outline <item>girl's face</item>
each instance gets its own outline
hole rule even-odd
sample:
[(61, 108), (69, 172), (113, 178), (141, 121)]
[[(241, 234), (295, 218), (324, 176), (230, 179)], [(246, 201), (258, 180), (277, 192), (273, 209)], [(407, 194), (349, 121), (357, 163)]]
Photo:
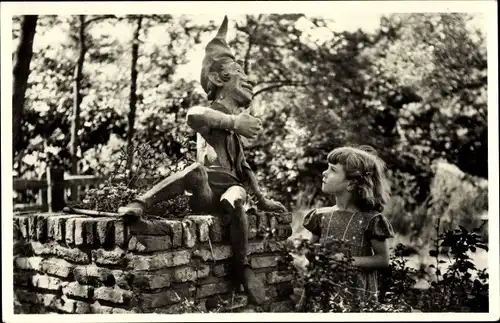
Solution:
[(329, 194), (337, 194), (342, 193), (346, 191), (349, 183), (345, 176), (344, 167), (339, 164), (329, 164), (327, 170), (323, 172), (322, 185), (322, 192)]

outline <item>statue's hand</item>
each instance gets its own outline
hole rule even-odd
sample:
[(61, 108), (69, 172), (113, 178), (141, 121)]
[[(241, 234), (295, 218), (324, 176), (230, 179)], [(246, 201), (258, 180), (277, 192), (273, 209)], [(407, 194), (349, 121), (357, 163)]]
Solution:
[(257, 207), (262, 210), (266, 211), (281, 212), (287, 212), (287, 210), (284, 205), (277, 201), (276, 201), (269, 199), (264, 198), (257, 203)]
[(252, 116), (245, 111), (238, 115), (234, 116), (235, 120), (234, 125), (234, 131), (243, 136), (249, 138), (253, 138), (259, 133), (262, 128), (262, 124), (261, 120)]

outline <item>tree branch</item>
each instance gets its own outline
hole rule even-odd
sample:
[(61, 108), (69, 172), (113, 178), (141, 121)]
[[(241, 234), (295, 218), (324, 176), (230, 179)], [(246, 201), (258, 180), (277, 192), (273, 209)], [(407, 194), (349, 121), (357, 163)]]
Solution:
[(252, 95), (254, 99), (256, 96), (265, 92), (268, 92), (272, 90), (288, 86), (301, 87), (307, 86), (308, 84), (303, 82), (289, 81), (283, 81), (283, 82), (276, 84), (270, 85), (266, 87), (260, 89)]
[[(248, 74), (249, 64), (249, 60), (251, 49), (254, 43), (253, 42), (254, 39), (252, 35), (256, 33), (258, 29), (260, 20), (262, 16), (261, 14), (260, 14), (257, 19), (256, 25), (254, 27), (252, 31), (253, 32), (248, 33), (248, 42), (249, 42), (247, 50), (245, 54), (244, 61), (244, 71), (247, 76)], [(247, 25), (250, 20), (248, 15), (246, 16), (247, 20)]]
[(98, 16), (91, 19), (86, 20), (84, 27), (86, 27), (90, 25), (91, 23), (100, 21), (108, 19), (122, 19), (120, 18), (119, 18), (115, 15), (100, 15), (102, 16)]

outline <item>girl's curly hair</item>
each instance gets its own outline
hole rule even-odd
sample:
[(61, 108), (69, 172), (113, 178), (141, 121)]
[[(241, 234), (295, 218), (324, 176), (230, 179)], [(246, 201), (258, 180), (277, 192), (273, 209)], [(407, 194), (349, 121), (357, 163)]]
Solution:
[(368, 211), (372, 210), (380, 212), (382, 211), (390, 196), (390, 187), (385, 172), (385, 163), (378, 155), (375, 149), (370, 146), (363, 145), (358, 147), (350, 146), (339, 147), (330, 152), (327, 157), (327, 161), (331, 164), (339, 164), (343, 166), (345, 173), (347, 179), (352, 180), (355, 185), (355, 189), (358, 207), (364, 211)]

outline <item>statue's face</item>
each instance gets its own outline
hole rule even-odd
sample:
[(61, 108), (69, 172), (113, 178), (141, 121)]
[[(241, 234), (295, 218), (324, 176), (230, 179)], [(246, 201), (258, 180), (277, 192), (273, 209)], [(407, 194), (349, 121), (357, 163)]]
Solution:
[(224, 75), (225, 82), (222, 88), (221, 94), (232, 99), (236, 103), (240, 106), (245, 106), (249, 105), (252, 100), (253, 92), (253, 88), (252, 84), (248, 80), (248, 78), (240, 64), (234, 61), (232, 61), (225, 64), (224, 65), (221, 73)]

